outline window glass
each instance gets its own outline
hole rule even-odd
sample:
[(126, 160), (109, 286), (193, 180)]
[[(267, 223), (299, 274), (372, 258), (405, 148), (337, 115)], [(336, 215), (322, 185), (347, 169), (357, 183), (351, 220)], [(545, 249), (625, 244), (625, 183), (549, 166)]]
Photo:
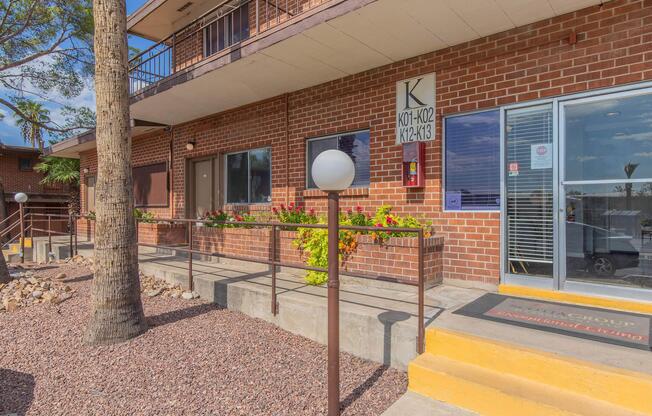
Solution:
[(355, 176), (351, 187), (367, 187), (370, 183), (370, 152), (369, 148), (370, 140), (370, 135), (368, 130), (359, 132), (343, 134), (324, 138), (312, 139), (307, 142), (307, 189), (316, 188), (311, 171), (312, 165), (315, 159), (321, 152), (331, 149), (338, 149), (350, 156), (354, 163), (355, 169)]
[(250, 196), (249, 201), (252, 203), (262, 203), (269, 202), (268, 198), (271, 194), (271, 178), (270, 174), (271, 170), (270, 155), (268, 148), (249, 151), (250, 177)]
[(232, 154), (227, 155), (226, 160), (227, 194), (227, 203), (265, 203), (270, 201), (271, 193), (271, 164), (270, 149), (257, 149), (251, 151)]
[(240, 153), (227, 155), (226, 171), (227, 179), (227, 203), (248, 203), (248, 161), (247, 152)]
[(500, 113), (498, 109), (483, 112), (445, 118), (445, 210), (499, 210), (500, 198)]
[(31, 171), (33, 168), (33, 160), (29, 158), (20, 158), (18, 159), (19, 163), (19, 170), (22, 171)]
[(565, 181), (614, 179), (648, 179), (652, 177), (652, 93), (640, 95), (573, 104), (565, 106)]
[(220, 18), (209, 24), (204, 28), (205, 56), (209, 56), (222, 50), (249, 37), (249, 21), (248, 4), (245, 4), (232, 12)]

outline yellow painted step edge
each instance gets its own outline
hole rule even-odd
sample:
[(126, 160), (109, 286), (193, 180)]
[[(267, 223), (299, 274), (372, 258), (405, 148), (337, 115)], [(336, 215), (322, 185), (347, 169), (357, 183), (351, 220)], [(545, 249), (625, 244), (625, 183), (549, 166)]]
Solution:
[(645, 374), (583, 361), (550, 353), (443, 329), (429, 329), (426, 333), (426, 352), (495, 371), (510, 374), (586, 396), (611, 403), (615, 405), (652, 415), (652, 376)]
[(563, 410), (515, 396), (510, 395), (492, 387), (471, 382), (440, 371), (433, 370), (423, 359), (423, 355), (410, 363), (408, 368), (409, 384), (408, 389), (416, 393), (466, 409), (473, 411), (485, 416), (569, 416), (574, 414)]
[(501, 294), (552, 301), (613, 309), (637, 313), (652, 314), (652, 303), (632, 301), (623, 299), (612, 298), (596, 296), (536, 288), (514, 285), (500, 284), (498, 290)]

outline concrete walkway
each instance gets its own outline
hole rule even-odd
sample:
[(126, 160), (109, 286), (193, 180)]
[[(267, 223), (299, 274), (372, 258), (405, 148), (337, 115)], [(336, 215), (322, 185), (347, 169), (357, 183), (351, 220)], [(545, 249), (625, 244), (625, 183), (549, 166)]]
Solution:
[(408, 391), (382, 414), (382, 416), (477, 416), (477, 413), (456, 407), (449, 404), (431, 399), (412, 392)]
[[(221, 263), (193, 260), (193, 273), (196, 291), (204, 298), (220, 305), (273, 323), (284, 329), (325, 344), (327, 339), (327, 288), (305, 285), (300, 270), (295, 273), (284, 271), (277, 273), (277, 295), (278, 315), (273, 315), (271, 311), (271, 275), (269, 266), (252, 263), (238, 262)], [(343, 277), (340, 294), (341, 330), (341, 349), (352, 354), (401, 369), (406, 369), (408, 364), (417, 354), (417, 289), (412, 286)], [(157, 254), (153, 249), (140, 248), (140, 268), (144, 273), (186, 286), (188, 278), (188, 258), (172, 255)], [(426, 291), (426, 325), (431, 324), (444, 310), (456, 308), (482, 295), (484, 291), (445, 286), (440, 286)]]

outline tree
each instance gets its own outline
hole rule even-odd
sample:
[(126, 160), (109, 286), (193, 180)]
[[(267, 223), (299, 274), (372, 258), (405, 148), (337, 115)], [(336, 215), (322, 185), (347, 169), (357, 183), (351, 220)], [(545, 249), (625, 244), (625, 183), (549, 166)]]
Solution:
[[(93, 54), (92, 47), (93, 25), (91, 7), (91, 0), (0, 0), (0, 86), (5, 91), (0, 98), (0, 105), (19, 120), (24, 137), (36, 146), (43, 143), (43, 130), (54, 135), (72, 132), (93, 127), (88, 124), (88, 108), (74, 108), (56, 101), (57, 97), (66, 100), (78, 96), (86, 85), (85, 81), (93, 73)], [(57, 123), (38, 110), (39, 101), (49, 101), (62, 105), (66, 121)]]
[[(42, 152), (44, 145), (43, 129), (39, 124), (47, 124), (50, 121), (49, 112), (41, 103), (33, 101), (22, 100), (17, 103), (17, 107), (22, 112), (23, 116), (19, 116), (16, 112), (14, 116), (16, 119), (16, 125), (20, 128), (24, 141), (31, 144), (34, 147), (38, 147)], [(38, 124), (32, 122), (29, 120), (34, 120), (38, 122)], [(24, 115), (28, 118), (23, 118)]]
[(79, 212), (80, 163), (79, 159), (73, 159), (50, 156), (46, 156), (42, 158), (40, 163), (36, 165), (34, 169), (39, 172), (44, 173), (44, 177), (40, 182), (47, 185), (60, 184), (69, 185), (68, 207), (70, 212)]
[(126, 5), (124, 0), (93, 0), (93, 11), (95, 26), (94, 50), (96, 59), (95, 76), (97, 125), (96, 136), (98, 160), (95, 251), (95, 273), (92, 286), (91, 317), (84, 334), (84, 342), (93, 345), (121, 342), (139, 335), (147, 330), (141, 301), (135, 224), (131, 164), (131, 150), (128, 84), (128, 53), (126, 27)]

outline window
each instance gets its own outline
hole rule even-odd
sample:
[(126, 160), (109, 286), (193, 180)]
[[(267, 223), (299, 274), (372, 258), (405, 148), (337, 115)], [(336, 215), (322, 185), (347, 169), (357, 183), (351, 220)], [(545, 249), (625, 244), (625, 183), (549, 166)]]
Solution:
[(264, 203), (271, 202), (271, 157), (269, 148), (268, 148), (230, 154), (226, 155), (226, 203), (231, 204)]
[(33, 166), (34, 160), (30, 158), (18, 158), (19, 170), (22, 171), (31, 171), (33, 170)]
[(141, 207), (168, 206), (168, 180), (167, 163), (163, 162), (155, 164), (133, 168), (134, 196), (134, 202), (136, 207)]
[(232, 12), (215, 20), (204, 28), (204, 56), (209, 56), (233, 45), (249, 37), (249, 11), (248, 2), (236, 9)]
[(369, 148), (370, 138), (369, 130), (357, 132), (348, 133), (325, 137), (321, 138), (309, 139), (307, 143), (307, 188), (312, 189), (317, 188), (312, 178), (311, 168), (315, 159), (321, 152), (331, 149), (338, 149), (350, 156), (354, 163), (355, 167), (355, 176), (351, 187), (368, 187), (370, 183), (370, 152)]
[(445, 210), (498, 210), (500, 205), (500, 114), (499, 110), (481, 112), (449, 117), (445, 119)]

